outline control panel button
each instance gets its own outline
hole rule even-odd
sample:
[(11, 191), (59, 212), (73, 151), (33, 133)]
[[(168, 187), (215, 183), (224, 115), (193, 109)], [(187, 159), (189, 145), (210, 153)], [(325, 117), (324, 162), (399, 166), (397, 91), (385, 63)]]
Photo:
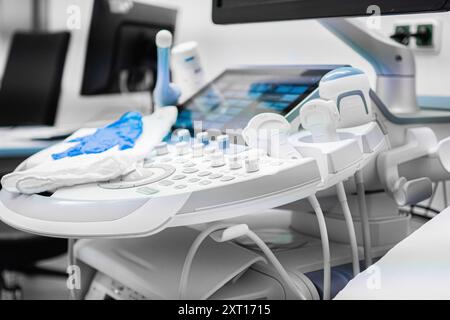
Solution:
[(164, 186), (170, 186), (174, 184), (174, 182), (169, 180), (164, 180), (160, 182), (159, 181), (159, 185)]
[(178, 189), (178, 190), (187, 188), (187, 185), (178, 185), (173, 188), (177, 189)]
[(181, 156), (187, 154), (189, 150), (188, 149), (188, 143), (185, 141), (181, 141), (183, 142), (179, 142), (175, 145), (176, 149), (176, 152), (178, 156)]
[(182, 172), (186, 174), (190, 174), (198, 172), (199, 170), (195, 168), (187, 168), (182, 171)]
[(204, 181), (200, 181), (199, 184), (204, 186), (207, 185), (211, 184), (213, 182), (206, 180), (202, 180)]
[(162, 156), (168, 154), (169, 152), (168, 147), (166, 142), (162, 142), (155, 146), (156, 155), (158, 156)]
[(193, 157), (196, 158), (202, 157), (204, 153), (204, 149), (205, 147), (203, 143), (195, 143), (192, 147)]
[(220, 150), (224, 151), (228, 149), (230, 144), (230, 139), (228, 135), (221, 135), (216, 138), (216, 139), (219, 150)]
[(183, 167), (188, 168), (195, 167), (196, 165), (196, 163), (192, 162), (187, 162), (189, 163), (185, 163), (183, 166)]
[(189, 142), (191, 137), (189, 130), (185, 129), (181, 129), (176, 132), (177, 141), (180, 142)]
[(253, 157), (245, 160), (245, 169), (247, 173), (250, 173), (259, 171), (259, 159), (257, 158), (253, 158)]
[(214, 153), (210, 156), (211, 158), (211, 166), (214, 167), (220, 167), (225, 165), (224, 154), (220, 151)]
[(98, 186), (104, 189), (116, 190), (117, 189), (122, 189), (126, 188), (126, 186), (119, 183), (112, 183), (108, 182), (106, 183), (102, 183), (98, 184)]
[(172, 180), (177, 180), (175, 181), (184, 179), (187, 177), (184, 175), (176, 175), (172, 177)]
[(211, 172), (207, 171), (203, 171), (199, 173), (198, 174), (199, 177), (204, 177), (212, 174)]
[(235, 179), (235, 177), (231, 176), (226, 176), (224, 177), (223, 177), (219, 180), (223, 182), (231, 181)]
[(209, 176), (209, 179), (218, 179), (222, 177), (224, 175), (220, 174), (213, 174)]
[(200, 179), (198, 178), (192, 178), (187, 181), (190, 183), (195, 183), (200, 181)]
[(145, 195), (151, 195), (155, 194), (159, 192), (159, 190), (153, 188), (145, 187), (141, 187), (136, 190), (137, 192)]
[(209, 136), (208, 132), (201, 132), (196, 134), (196, 142), (199, 143), (206, 145), (210, 144), (209, 143)]
[(242, 160), (240, 156), (236, 155), (233, 155), (228, 158), (228, 160), (229, 168), (232, 170), (236, 170), (242, 168)]

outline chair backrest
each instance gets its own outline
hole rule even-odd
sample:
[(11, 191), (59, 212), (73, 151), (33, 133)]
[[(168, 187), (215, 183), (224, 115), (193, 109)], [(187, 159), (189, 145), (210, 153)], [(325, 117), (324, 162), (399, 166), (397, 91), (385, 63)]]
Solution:
[(13, 37), (0, 89), (0, 126), (39, 125), (54, 125), (61, 87), (61, 82), (70, 36), (70, 32), (46, 33), (26, 33), (18, 32)]

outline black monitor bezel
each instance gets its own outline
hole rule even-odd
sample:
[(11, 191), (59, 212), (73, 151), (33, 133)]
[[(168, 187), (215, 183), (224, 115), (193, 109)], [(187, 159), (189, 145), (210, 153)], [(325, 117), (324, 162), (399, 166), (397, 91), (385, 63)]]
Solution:
[(238, 1), (236, 0), (212, 0), (212, 19), (215, 24), (228, 24), (290, 20), (324, 18), (366, 16), (374, 14), (367, 9), (371, 6), (376, 5), (381, 9), (381, 15), (417, 13), (446, 11), (450, 11), (450, 0), (357, 0), (344, 2), (333, 0), (312, 0), (308, 1), (302, 0), (281, 1), (277, 4), (275, 1), (256, 4), (246, 5), (244, 0), (234, 7), (227, 7), (225, 1)]

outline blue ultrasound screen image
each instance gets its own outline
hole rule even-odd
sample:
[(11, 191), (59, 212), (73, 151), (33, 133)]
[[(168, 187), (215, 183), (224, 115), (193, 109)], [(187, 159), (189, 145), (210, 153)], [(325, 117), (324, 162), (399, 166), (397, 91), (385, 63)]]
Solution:
[(245, 70), (232, 70), (224, 73), (189, 100), (181, 107), (175, 127), (191, 129), (200, 127), (204, 130), (215, 129), (223, 131), (230, 129), (242, 129), (252, 117), (260, 113), (270, 112), (285, 115), (316, 88), (323, 72), (304, 75), (297, 73), (274, 74), (273, 69), (266, 72), (249, 72)]

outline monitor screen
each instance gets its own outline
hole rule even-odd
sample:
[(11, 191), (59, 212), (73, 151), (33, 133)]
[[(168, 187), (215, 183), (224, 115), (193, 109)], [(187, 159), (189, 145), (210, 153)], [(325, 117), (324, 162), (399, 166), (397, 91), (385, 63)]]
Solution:
[(175, 128), (186, 128), (192, 131), (205, 130), (217, 130), (222, 132), (244, 128), (250, 119), (257, 114), (269, 112), (285, 115), (316, 89), (321, 78), (336, 67), (330, 66), (287, 66), (283, 67), (251, 67), (227, 70), (206, 86), (181, 106)]
[(381, 14), (396, 14), (445, 11), (450, 10), (450, 0), (213, 0), (212, 16), (214, 23), (219, 24), (271, 21), (301, 19), (307, 19), (333, 17), (345, 17), (370, 15), (374, 12), (368, 9), (375, 5), (379, 7)]
[(94, 0), (93, 7), (81, 92), (82, 95), (91, 95), (149, 91), (154, 89), (157, 59), (157, 49), (155, 43), (156, 33), (162, 29), (170, 30), (173, 34), (175, 28), (177, 11), (173, 9), (136, 2), (129, 2), (133, 5), (122, 11), (118, 12), (111, 6), (111, 2), (107, 0)]

